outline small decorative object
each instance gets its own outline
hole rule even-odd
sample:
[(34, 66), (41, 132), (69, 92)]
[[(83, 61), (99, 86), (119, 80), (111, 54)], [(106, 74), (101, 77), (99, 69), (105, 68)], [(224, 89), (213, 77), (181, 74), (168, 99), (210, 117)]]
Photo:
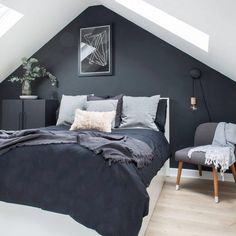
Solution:
[(37, 99), (37, 96), (33, 95), (32, 96), (31, 82), (38, 78), (49, 78), (52, 86), (56, 86), (57, 82), (57, 81), (56, 77), (49, 72), (42, 66), (39, 65), (39, 61), (35, 58), (29, 58), (31, 59), (23, 58), (22, 58), (23, 76), (21, 77), (13, 77), (8, 80), (13, 83), (16, 82), (20, 82), (22, 85), (22, 95), (19, 97), (22, 99)]
[(31, 99), (29, 100), (34, 100), (38, 98), (38, 96), (36, 95), (23, 95), (19, 96), (20, 98), (21, 99), (26, 99), (24, 100), (28, 99), (27, 100)]
[(24, 80), (22, 83), (22, 95), (31, 95), (32, 92), (31, 87), (31, 82), (30, 84), (29, 80)]
[(194, 110), (192, 111), (197, 110), (196, 103), (197, 105), (196, 101), (196, 97), (191, 97), (191, 109)]
[(190, 71), (190, 75), (192, 79), (192, 89), (191, 104), (191, 108), (193, 111), (197, 110), (197, 100), (195, 96), (195, 80), (200, 79), (201, 75), (201, 71), (198, 69), (193, 69)]
[(197, 99), (195, 95), (195, 83), (198, 79), (199, 80), (201, 91), (203, 99), (204, 104), (206, 109), (209, 121), (210, 123), (212, 120), (210, 112), (207, 101), (203, 85), (201, 77), (202, 73), (201, 73), (200, 69), (196, 68), (190, 71), (190, 75), (192, 79), (192, 89), (191, 104), (191, 108), (193, 111), (197, 110)]
[(81, 28), (80, 31), (79, 54), (79, 76), (91, 76), (108, 75), (112, 75), (112, 57), (111, 53), (112, 49), (111, 50), (112, 45), (111, 40), (111, 25), (104, 25), (106, 26), (101, 26), (85, 28)]

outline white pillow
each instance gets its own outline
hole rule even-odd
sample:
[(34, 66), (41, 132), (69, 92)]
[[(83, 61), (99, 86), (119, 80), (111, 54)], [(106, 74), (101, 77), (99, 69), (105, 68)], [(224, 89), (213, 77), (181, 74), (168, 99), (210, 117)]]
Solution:
[(111, 132), (112, 125), (112, 121), (114, 120), (116, 112), (115, 111), (105, 112), (97, 112), (85, 111), (78, 109), (76, 109), (74, 122), (73, 123), (70, 129), (71, 130), (83, 129), (96, 130), (104, 132)]
[(157, 96), (147, 97), (139, 97), (123, 96), (122, 119), (120, 127), (123, 128), (147, 128), (152, 129), (158, 131), (158, 129), (155, 123), (155, 121), (160, 95), (155, 95)]
[(59, 115), (57, 122), (57, 125), (69, 123), (70, 124), (72, 124), (74, 120), (75, 111), (77, 108), (81, 109), (85, 109), (87, 100), (87, 95), (70, 96), (64, 95), (63, 94), (60, 106)]

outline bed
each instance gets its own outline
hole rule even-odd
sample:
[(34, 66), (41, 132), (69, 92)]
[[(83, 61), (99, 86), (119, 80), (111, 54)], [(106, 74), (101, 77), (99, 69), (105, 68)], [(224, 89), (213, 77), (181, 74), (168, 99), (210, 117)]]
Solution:
[[(156, 153), (156, 157), (150, 165), (138, 170), (133, 164), (116, 163), (111, 165), (102, 158), (75, 144), (38, 146), (15, 149), (1, 156), (0, 161), (0, 213), (0, 234), (5, 236), (16, 235), (72, 236), (77, 235), (89, 236), (106, 235), (144, 235), (147, 226), (164, 182), (166, 165), (168, 165), (169, 151), (169, 112), (167, 112), (167, 117), (165, 137), (163, 133), (144, 129), (117, 129), (112, 133), (124, 135), (139, 139), (149, 144)], [(48, 130), (67, 130), (69, 126), (54, 126), (46, 128)]]

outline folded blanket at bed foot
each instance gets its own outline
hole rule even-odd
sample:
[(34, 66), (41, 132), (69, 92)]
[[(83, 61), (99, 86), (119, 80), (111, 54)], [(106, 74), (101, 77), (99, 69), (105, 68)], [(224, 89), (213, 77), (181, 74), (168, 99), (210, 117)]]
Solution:
[(102, 132), (88, 131), (51, 131), (36, 129), (29, 129), (31, 130), (11, 131), (0, 131), (0, 155), (7, 152), (12, 149), (23, 146), (31, 146), (40, 145), (55, 144), (78, 143), (82, 146), (87, 148), (97, 154), (101, 154), (105, 160), (108, 160), (110, 164), (113, 162), (132, 162), (136, 164), (139, 169), (151, 163), (154, 157), (154, 154), (151, 148), (148, 144), (140, 140), (122, 135), (115, 135)]

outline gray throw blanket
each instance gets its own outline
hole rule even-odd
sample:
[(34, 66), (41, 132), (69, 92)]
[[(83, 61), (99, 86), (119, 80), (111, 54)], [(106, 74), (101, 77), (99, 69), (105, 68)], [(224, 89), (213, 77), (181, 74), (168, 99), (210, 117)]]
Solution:
[(205, 164), (210, 165), (214, 164), (216, 168), (220, 167), (221, 169), (222, 176), (225, 171), (234, 163), (235, 163), (235, 154), (234, 154), (236, 142), (236, 124), (228, 123), (224, 122), (220, 122), (217, 126), (212, 144), (213, 145), (206, 145), (193, 148), (189, 151), (188, 155), (191, 159), (191, 154), (194, 152), (204, 152), (205, 154)]
[(116, 162), (132, 162), (136, 164), (138, 168), (142, 168), (146, 165), (150, 164), (154, 157), (154, 154), (152, 150), (146, 143), (134, 138), (124, 136), (108, 134), (99, 132), (88, 131), (78, 134), (78, 141), (80, 145), (85, 147), (92, 151), (96, 154), (101, 154), (105, 160), (109, 160), (109, 163)]
[(35, 129), (28, 129), (30, 130), (12, 131), (6, 131), (0, 130), (0, 155), (1, 155), (17, 147), (26, 146), (44, 145), (49, 144), (71, 143), (77, 143), (77, 137), (76, 133), (68, 131), (50, 131)]
[(30, 130), (12, 131), (6, 131), (0, 130), (0, 155), (4, 154), (12, 149), (19, 147), (26, 146), (45, 145), (50, 144), (57, 144), (78, 143), (82, 146), (87, 148), (97, 154), (102, 154), (105, 160), (109, 160), (109, 162), (135, 162), (138, 168), (143, 167), (151, 162), (154, 157), (152, 149), (145, 143), (139, 140), (130, 137), (91, 131), (75, 132), (77, 131), (51, 131), (35, 129)]

